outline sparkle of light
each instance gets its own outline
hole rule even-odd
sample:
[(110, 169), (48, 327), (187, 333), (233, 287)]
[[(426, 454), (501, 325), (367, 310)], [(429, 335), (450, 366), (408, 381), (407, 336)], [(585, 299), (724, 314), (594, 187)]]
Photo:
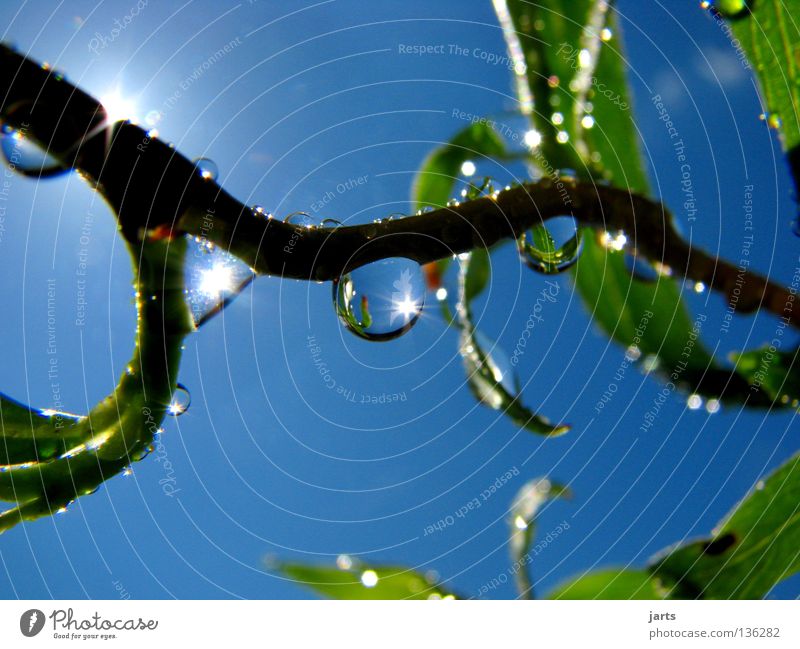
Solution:
[(541, 134), (535, 129), (531, 129), (526, 132), (524, 136), (524, 141), (526, 145), (531, 148), (537, 147), (541, 144), (542, 138)]
[(402, 300), (396, 300), (394, 303), (394, 309), (395, 313), (404, 317), (406, 321), (407, 321), (419, 311), (417, 302), (411, 298), (410, 294), (405, 294)]
[(614, 235), (606, 231), (601, 236), (601, 242), (606, 248), (617, 251), (622, 251), (627, 243), (627, 237), (623, 232), (619, 232)]
[(515, 527), (520, 530), (524, 530), (527, 529), (528, 525), (527, 521), (521, 515), (517, 515), (514, 521)]
[(222, 293), (234, 290), (234, 280), (232, 268), (228, 265), (219, 263), (206, 270), (202, 270), (200, 281), (198, 287), (198, 291), (208, 296), (217, 297)]
[(439, 288), (438, 288), (435, 295), (437, 300), (442, 301), (446, 299), (448, 294), (447, 288), (441, 287)]
[(461, 169), (461, 175), (468, 177), (474, 175), (476, 171), (476, 165), (471, 161), (467, 160), (462, 164)]
[(362, 574), (360, 579), (363, 585), (368, 588), (371, 588), (377, 585), (379, 579), (377, 573), (373, 570), (365, 570)]
[(594, 127), (595, 122), (594, 118), (590, 115), (586, 115), (582, 118), (581, 123), (582, 127), (586, 129), (590, 129)]
[(691, 410), (695, 410), (699, 409), (702, 405), (702, 398), (697, 394), (691, 394), (687, 400), (687, 405)]
[(101, 103), (106, 110), (110, 122), (116, 122), (122, 120), (134, 120), (136, 111), (135, 103), (130, 99), (123, 96), (118, 88), (101, 97)]

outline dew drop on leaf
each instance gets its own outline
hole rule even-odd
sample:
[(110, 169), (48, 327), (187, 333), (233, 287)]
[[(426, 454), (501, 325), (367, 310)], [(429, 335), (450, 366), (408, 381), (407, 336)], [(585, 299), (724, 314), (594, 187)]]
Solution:
[(199, 327), (230, 304), (255, 277), (254, 271), (237, 257), (217, 247), (202, 237), (188, 236), (189, 242), (186, 259), (185, 272), (186, 298), (195, 326)]
[(547, 274), (553, 274), (563, 272), (572, 266), (578, 259), (582, 250), (582, 243), (581, 234), (573, 217), (564, 216), (549, 219), (545, 225), (535, 226), (523, 234), (518, 240), (518, 247), (522, 260), (535, 271)]
[(199, 158), (194, 161), (197, 171), (202, 178), (206, 180), (215, 181), (219, 175), (219, 170), (217, 164), (212, 160), (208, 158)]
[(345, 327), (358, 336), (371, 341), (387, 341), (398, 337), (408, 331), (417, 321), (423, 309), (426, 287), (424, 276), (420, 265), (407, 258), (400, 257), (380, 260), (358, 268), (341, 277), (333, 283), (333, 299), (336, 312)]
[(718, 12), (724, 17), (730, 19), (735, 19), (742, 18), (750, 13), (750, 6), (753, 2), (746, 0), (715, 0), (713, 7)]
[(178, 383), (172, 397), (171, 401), (167, 407), (167, 414), (176, 417), (185, 413), (191, 405), (191, 396), (187, 388), (183, 384)]
[(7, 163), (12, 170), (22, 175), (37, 178), (52, 178), (68, 172), (72, 169), (62, 165), (39, 145), (26, 137), (19, 131), (4, 125), (0, 137), (0, 148)]

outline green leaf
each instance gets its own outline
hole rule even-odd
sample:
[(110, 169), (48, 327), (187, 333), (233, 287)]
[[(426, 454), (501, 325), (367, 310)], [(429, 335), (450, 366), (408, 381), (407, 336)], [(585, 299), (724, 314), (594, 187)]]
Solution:
[[(94, 493), (104, 481), (122, 472), (131, 462), (144, 458), (160, 426), (177, 384), (177, 374), (184, 337), (195, 329), (184, 296), (184, 261), (186, 241), (180, 237), (173, 240), (146, 240), (140, 245), (130, 247), (136, 279), (138, 320), (136, 345), (133, 357), (113, 393), (100, 402), (85, 418), (75, 420), (70, 431), (82, 440), (78, 445), (46, 458), (38, 456), (39, 447), (31, 448), (31, 455), (20, 462), (19, 447), (15, 449), (14, 463), (0, 465), (0, 499), (17, 504), (0, 515), (0, 534), (18, 523), (50, 515), (69, 505), (75, 498)], [(8, 413), (12, 421), (23, 422), (28, 418), (28, 426), (46, 433), (52, 422), (41, 422), (33, 417), (26, 407), (7, 400), (2, 403), (3, 413)], [(5, 430), (6, 434), (15, 432), (13, 426)]]
[(522, 403), (518, 382), (511, 362), (497, 345), (477, 330), (472, 321), (470, 303), (466, 296), (467, 275), (471, 256), (475, 253), (470, 253), (468, 258), (462, 260), (459, 267), (458, 292), (458, 301), (456, 307), (456, 323), (460, 331), (460, 351), (464, 364), (469, 388), (477, 400), (490, 408), (501, 411), (516, 425), (531, 432), (544, 435), (555, 436), (563, 434), (570, 429), (567, 425), (555, 425), (548, 419), (535, 413)]
[[(532, 157), (545, 174), (566, 165), (575, 169), (579, 177), (589, 177), (647, 196), (649, 189), (626, 79), (626, 61), (615, 13), (606, 4), (580, 0), (568, 3), (550, 0), (533, 3), (520, 0), (494, 2), (511, 54), (521, 49), (528, 74), (516, 75), (521, 102), (525, 113), (525, 93), (532, 97), (535, 106), (550, 106), (557, 96), (561, 124), (553, 124), (551, 110), (529, 111), (533, 126), (541, 133), (542, 143)], [(773, 405), (767, 394), (750, 390), (754, 378), (743, 369), (736, 371), (717, 362), (697, 337), (703, 323), (702, 317), (693, 320), (684, 304), (680, 279), (671, 278), (672, 270), (655, 264), (651, 279), (632, 272), (626, 257), (637, 265), (649, 265), (636, 252), (635, 233), (585, 231), (583, 250), (573, 272), (577, 289), (595, 321), (606, 334), (627, 349), (629, 358), (647, 359), (650, 367), (677, 387), (706, 397), (755, 406)], [(560, 130), (569, 134), (569, 145), (560, 145), (555, 134)], [(573, 160), (565, 150), (574, 151)]]
[(465, 286), (465, 298), (469, 304), (484, 291), (489, 282), (491, 274), (490, 254), (488, 250), (484, 248), (477, 248), (471, 253), (469, 258), (466, 263), (467, 267), (466, 271)]
[(652, 576), (645, 570), (607, 569), (588, 573), (558, 587), (548, 595), (548, 599), (579, 600), (591, 600), (595, 599), (610, 600), (642, 600), (663, 599)]
[(523, 485), (517, 493), (512, 504), (509, 521), (510, 529), (509, 545), (512, 562), (512, 569), (519, 594), (525, 598), (532, 599), (534, 595), (533, 590), (533, 582), (530, 575), (530, 569), (531, 559), (528, 555), (532, 548), (536, 537), (536, 519), (539, 511), (546, 501), (557, 498), (571, 498), (571, 492), (566, 486), (552, 482), (546, 478), (536, 478)]
[(698, 599), (757, 599), (765, 597), (775, 585), (800, 571), (800, 453), (797, 453), (767, 478), (758, 482), (755, 487), (714, 530), (710, 538), (679, 545), (660, 553), (645, 570), (610, 569), (587, 573), (557, 588), (549, 597), (556, 599)]
[(78, 425), (86, 418), (63, 412), (34, 410), (0, 393), (0, 465), (16, 464), (32, 460), (43, 460), (51, 458), (87, 440), (92, 435), (85, 426)]
[(710, 538), (678, 547), (667, 552), (651, 566), (651, 573), (658, 578), (673, 598), (744, 599), (762, 598), (779, 582), (800, 571), (800, 454), (796, 454), (769, 477), (758, 483), (754, 489), (717, 527)]
[(498, 157), (507, 155), (506, 143), (491, 126), (485, 122), (477, 122), (458, 132), (448, 143), (437, 148), (428, 155), (415, 177), (412, 188), (412, 195), (417, 211), (429, 207), (437, 208), (445, 207), (454, 194), (454, 187), (463, 163), (468, 160), (486, 157)]
[(715, 4), (718, 14), (729, 22), (735, 38), (742, 47), (758, 78), (765, 108), (765, 115), (768, 125), (779, 130), (782, 146), (787, 155), (796, 188), (800, 188), (800, 103), (800, 32), (798, 28), (797, 18), (800, 14), (800, 0), (759, 0), (751, 2), (740, 0), (718, 0)]
[(276, 563), (268, 561), (268, 567), (326, 597), (343, 600), (399, 600), (406, 599), (419, 600), (442, 599), (456, 599), (455, 595), (421, 574), (407, 568), (388, 566), (371, 566), (356, 562), (350, 567), (343, 569), (325, 566), (318, 566), (295, 563)]
[(770, 346), (765, 346), (760, 349), (734, 354), (733, 359), (736, 364), (736, 370), (756, 392), (751, 392), (751, 398), (766, 395), (766, 405), (774, 403), (795, 408), (800, 404), (800, 360), (797, 348), (788, 352), (782, 352)]

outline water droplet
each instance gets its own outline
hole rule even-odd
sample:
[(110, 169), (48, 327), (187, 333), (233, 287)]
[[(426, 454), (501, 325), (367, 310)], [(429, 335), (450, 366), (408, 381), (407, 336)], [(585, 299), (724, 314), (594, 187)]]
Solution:
[(600, 236), (600, 243), (608, 249), (616, 251), (622, 251), (626, 246), (628, 241), (627, 236), (623, 231), (618, 231), (613, 234), (605, 230)]
[(447, 289), (443, 287), (441, 287), (436, 290), (435, 296), (438, 301), (443, 301), (447, 299), (448, 293)]
[(710, 398), (706, 403), (706, 411), (710, 414), (714, 414), (720, 411), (721, 405), (719, 400), (714, 398)]
[(738, 19), (747, 16), (750, 12), (750, 5), (752, 3), (747, 0), (715, 0), (713, 6), (707, 8), (712, 9), (728, 19)]
[(564, 118), (563, 114), (559, 112), (556, 112), (552, 114), (551, 120), (554, 125), (559, 125), (563, 124), (564, 120)]
[(581, 122), (581, 126), (585, 129), (592, 129), (595, 124), (595, 120), (593, 116), (587, 114), (582, 117)]
[(782, 125), (782, 121), (779, 115), (774, 113), (770, 113), (769, 118), (768, 116), (767, 122), (770, 128), (776, 129), (780, 129)]
[(377, 574), (374, 570), (365, 570), (361, 575), (360, 579), (363, 585), (367, 588), (372, 588), (378, 584), (379, 578)]
[(461, 166), (461, 174), (466, 177), (473, 176), (476, 172), (476, 166), (472, 161), (468, 160), (463, 162)]
[(582, 240), (580, 231), (574, 218), (565, 216), (549, 219), (545, 225), (536, 226), (522, 235), (518, 240), (518, 248), (522, 259), (528, 266), (537, 271), (546, 274), (551, 274), (563, 272), (573, 265), (579, 257), (582, 250)]
[(627, 349), (625, 354), (625, 358), (629, 361), (634, 362), (638, 360), (641, 356), (641, 351), (639, 347), (635, 344), (631, 344)]
[(206, 180), (215, 181), (219, 175), (219, 169), (215, 162), (208, 158), (199, 158), (194, 161), (197, 171), (202, 178)]
[(164, 114), (157, 110), (150, 110), (145, 116), (144, 120), (147, 125), (152, 127), (157, 125), (161, 120)]
[(310, 214), (306, 212), (299, 211), (287, 215), (284, 219), (284, 223), (301, 227), (308, 229), (314, 229), (322, 227), (332, 228), (333, 227), (338, 227), (342, 225), (339, 221)]
[(230, 304), (255, 277), (254, 271), (237, 257), (217, 247), (204, 238), (189, 236), (189, 245), (186, 258), (185, 271), (186, 299), (196, 327), (200, 327)]
[(52, 178), (68, 172), (72, 169), (64, 166), (38, 144), (25, 137), (22, 132), (3, 125), (0, 137), (0, 149), (10, 169), (24, 176), (39, 178)]
[(609, 27), (608, 29), (607, 27), (602, 29), (600, 33), (600, 37), (602, 41), (606, 42), (612, 39), (613, 37), (613, 32)]
[(567, 131), (559, 131), (556, 136), (556, 139), (558, 143), (563, 144), (567, 143), (569, 140), (569, 135)]
[(661, 363), (660, 358), (655, 354), (647, 354), (643, 360), (642, 364), (643, 372), (648, 373), (655, 371), (660, 367)]
[(251, 209), (255, 215), (261, 217), (261, 218), (272, 219), (273, 215), (265, 210), (264, 206), (258, 205), (254, 205)]
[(765, 483), (763, 480), (759, 480), (755, 485), (755, 489), (758, 491), (762, 491), (765, 487)]
[(358, 268), (343, 276), (333, 283), (333, 300), (336, 311), (341, 321), (350, 331), (363, 338), (374, 341), (387, 341), (398, 337), (406, 332), (416, 323), (423, 308), (426, 288), (424, 276), (420, 265), (407, 258), (399, 257), (381, 260)]
[(153, 445), (148, 445), (147, 447), (141, 448), (137, 450), (131, 454), (131, 458), (136, 462), (144, 460), (153, 450)]
[(345, 571), (351, 569), (353, 565), (353, 561), (351, 557), (345, 554), (342, 554), (337, 557), (336, 562), (338, 568)]
[(187, 388), (183, 384), (178, 383), (172, 397), (171, 401), (167, 407), (167, 414), (176, 417), (185, 413), (191, 405), (191, 396)]
[(526, 146), (530, 148), (535, 148), (539, 146), (542, 141), (542, 137), (540, 132), (534, 129), (526, 131), (523, 139)]
[(687, 405), (690, 410), (697, 410), (701, 408), (703, 404), (703, 400), (701, 396), (697, 394), (691, 394), (687, 399)]

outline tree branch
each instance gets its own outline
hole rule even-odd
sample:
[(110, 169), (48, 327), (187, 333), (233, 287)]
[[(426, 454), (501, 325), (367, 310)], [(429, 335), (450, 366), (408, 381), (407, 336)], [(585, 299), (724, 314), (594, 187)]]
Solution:
[(0, 83), (6, 90), (0, 112), (3, 121), (46, 147), (57, 159), (81, 172), (88, 181), (94, 183), (117, 213), (123, 235), (131, 242), (156, 231), (185, 232), (204, 238), (240, 257), (259, 273), (299, 279), (334, 280), (343, 273), (370, 262), (389, 257), (405, 256), (422, 264), (480, 247), (488, 247), (505, 238), (516, 238), (527, 229), (558, 216), (570, 215), (598, 232), (623, 230), (640, 255), (670, 268), (676, 276), (691, 279), (723, 293), (742, 312), (762, 308), (795, 326), (800, 322), (800, 307), (792, 292), (764, 278), (689, 246), (673, 227), (671, 214), (659, 203), (621, 189), (565, 180), (557, 186), (549, 179), (509, 189), (498, 194), (406, 218), (332, 229), (304, 227), (266, 218), (230, 195), (214, 181), (203, 178), (189, 159), (136, 125), (125, 122), (110, 124), (101, 104), (72, 84), (5, 46), (0, 44)]

